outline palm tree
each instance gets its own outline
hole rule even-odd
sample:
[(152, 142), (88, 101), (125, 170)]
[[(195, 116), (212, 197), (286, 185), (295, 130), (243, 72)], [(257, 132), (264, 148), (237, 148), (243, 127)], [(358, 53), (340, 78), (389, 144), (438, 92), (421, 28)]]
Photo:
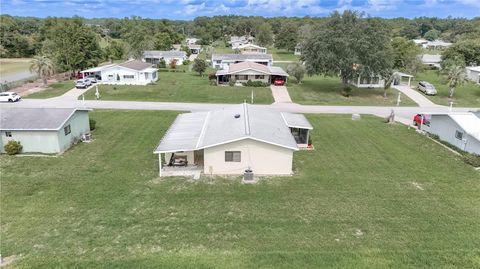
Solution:
[(445, 68), (445, 75), (448, 81), (448, 84), (450, 91), (449, 97), (452, 98), (454, 94), (455, 88), (463, 84), (465, 80), (465, 76), (464, 67), (460, 65), (454, 64), (450, 65)]
[(54, 74), (54, 67), (53, 63), (50, 59), (45, 56), (36, 56), (31, 62), (30, 68), (30, 72), (35, 72), (43, 81), (44, 85), (47, 85), (47, 78)]

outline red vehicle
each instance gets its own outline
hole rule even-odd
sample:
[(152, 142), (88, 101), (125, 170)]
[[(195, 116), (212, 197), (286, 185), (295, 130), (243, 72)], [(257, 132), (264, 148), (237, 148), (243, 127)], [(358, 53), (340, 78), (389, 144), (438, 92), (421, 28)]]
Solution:
[(285, 83), (286, 82), (282, 79), (275, 79), (274, 81), (274, 85), (277, 86), (283, 86)]
[(422, 114), (416, 114), (413, 119), (413, 124), (414, 126), (425, 125), (429, 126), (430, 124), (430, 115)]
[(80, 72), (77, 72), (76, 77), (75, 75), (76, 79), (83, 79), (84, 78), (84, 74)]

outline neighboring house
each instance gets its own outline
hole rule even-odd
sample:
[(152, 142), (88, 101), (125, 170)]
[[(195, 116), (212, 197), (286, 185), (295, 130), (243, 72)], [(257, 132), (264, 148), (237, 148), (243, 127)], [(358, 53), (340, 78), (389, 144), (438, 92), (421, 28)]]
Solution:
[(412, 41), (419, 46), (421, 46), (426, 49), (445, 49), (451, 46), (452, 44), (452, 43), (439, 40), (430, 41), (423, 39), (413, 39)]
[(272, 66), (273, 62), (272, 54), (212, 54), (211, 61), (213, 68), (220, 69), (224, 69), (231, 64), (249, 61), (247, 62), (253, 62), (261, 64), (268, 66)]
[(176, 60), (176, 65), (182, 65), (184, 60), (188, 59), (187, 58), (186, 52), (182, 51), (177, 51), (173, 50), (169, 51), (164, 51), (155, 50), (151, 51), (144, 51), (142, 61), (156, 65), (156, 63), (157, 65), (162, 58), (168, 66), (173, 60)]
[(468, 79), (478, 84), (480, 84), (480, 66), (469, 66), (471, 67), (466, 67), (466, 75), (467, 79)]
[(4, 153), (4, 145), (11, 140), (19, 141), (23, 147), (22, 153), (44, 153), (48, 154), (65, 152), (75, 141), (80, 139), (86, 134), (90, 132), (88, 109), (64, 108), (2, 108), (0, 118), (0, 151)]
[(421, 60), (423, 64), (428, 66), (430, 67), (441, 68), (441, 55), (439, 54), (432, 55), (430, 54), (424, 54), (421, 56)]
[(196, 44), (199, 40), (198, 38), (192, 37), (187, 37), (186, 40), (186, 44), (188, 45), (192, 45)]
[(293, 153), (308, 144), (310, 130), (314, 129), (303, 115), (293, 114), (246, 104), (240, 104), (206, 112), (199, 112), (179, 114), (160, 142), (154, 153), (159, 155), (160, 177), (166, 170), (178, 165), (185, 165), (191, 169), (198, 169), (209, 175), (240, 175), (250, 168), (256, 175), (292, 175)]
[(357, 77), (350, 81), (350, 84), (358, 88), (379, 88), (384, 87), (384, 79), (379, 76), (369, 76), (371, 77), (365, 76), (357, 76)]
[(440, 139), (453, 145), (464, 151), (480, 155), (480, 118), (472, 112), (465, 112), (461, 113), (453, 112), (451, 113), (434, 113), (432, 114), (426, 113), (427, 115), (431, 115), (429, 125), (422, 125), (421, 129), (433, 134), (438, 135)]
[(240, 46), (247, 44), (253, 44), (254, 40), (254, 37), (250, 36), (231, 36), (229, 41), (227, 42), (231, 45), (232, 49), (236, 49)]
[(267, 52), (267, 48), (252, 44), (245, 44), (237, 47), (238, 51), (239, 49), (242, 54), (266, 54)]
[(300, 44), (297, 44), (294, 49), (294, 55), (301, 55), (302, 53), (302, 49)]
[(260, 64), (253, 62), (240, 62), (242, 63), (231, 64), (223, 69), (216, 72), (217, 81), (217, 85), (222, 84), (227, 84), (233, 79), (238, 83), (248, 82), (249, 80), (254, 81), (260, 81), (266, 83), (273, 83), (277, 79), (287, 80), (288, 74), (280, 67), (272, 66), (268, 66)]
[(157, 81), (158, 78), (157, 73), (157, 68), (152, 67), (153, 64), (144, 62), (139, 60), (130, 60), (120, 64), (111, 64), (109, 65), (96, 67), (81, 71), (82, 74), (85, 75), (93, 74), (101, 78), (97, 80), (103, 84), (134, 85), (145, 85)]
[[(190, 44), (189, 46), (187, 43), (186, 47), (187, 46), (191, 53), (192, 54), (199, 54), (202, 50), (201, 45)], [(173, 50), (176, 51), (182, 51), (182, 45), (178, 44), (174, 44), (173, 46)]]

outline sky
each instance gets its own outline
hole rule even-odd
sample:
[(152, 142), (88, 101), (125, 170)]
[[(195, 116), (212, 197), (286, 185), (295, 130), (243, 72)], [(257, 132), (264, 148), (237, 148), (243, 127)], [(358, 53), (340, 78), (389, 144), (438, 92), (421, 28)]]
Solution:
[(410, 18), (423, 16), (444, 18), (449, 16), (467, 18), (480, 17), (480, 0), (296, 0), (228, 0), (222, 1), (212, 0), (208, 1), (202, 0), (74, 0), (0, 0), (0, 14), (6, 14), (20, 16), (46, 17), (50, 16), (63, 17), (70, 17), (76, 15), (87, 18), (100, 18), (113, 17), (120, 18), (134, 16), (140, 16), (146, 18), (160, 18), (184, 20), (189, 20), (199, 16), (230, 15), (246, 15), (270, 17), (280, 16), (297, 17), (309, 16), (314, 17), (328, 16), (332, 11), (342, 11), (346, 9), (352, 9), (362, 11), (369, 15), (387, 18), (402, 17)]

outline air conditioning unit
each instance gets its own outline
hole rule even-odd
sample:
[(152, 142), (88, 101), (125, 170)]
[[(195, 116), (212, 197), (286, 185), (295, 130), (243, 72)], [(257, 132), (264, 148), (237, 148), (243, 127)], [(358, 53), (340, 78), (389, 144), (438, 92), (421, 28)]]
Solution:
[(253, 182), (254, 180), (254, 175), (252, 170), (251, 169), (247, 169), (246, 171), (245, 169), (244, 175), (244, 179), (243, 177), (244, 182)]
[(92, 138), (91, 133), (85, 133), (87, 134), (83, 134), (81, 139), (82, 141), (83, 142), (84, 142), (88, 143), (92, 141)]

